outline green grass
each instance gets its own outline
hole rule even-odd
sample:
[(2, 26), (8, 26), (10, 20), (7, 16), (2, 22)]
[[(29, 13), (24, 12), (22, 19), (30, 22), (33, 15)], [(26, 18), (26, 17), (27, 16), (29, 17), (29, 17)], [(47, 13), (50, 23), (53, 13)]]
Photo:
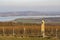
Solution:
[(49, 39), (47, 38), (35, 37), (24, 38), (14, 37), (0, 37), (0, 40), (57, 40), (59, 39), (51, 38)]

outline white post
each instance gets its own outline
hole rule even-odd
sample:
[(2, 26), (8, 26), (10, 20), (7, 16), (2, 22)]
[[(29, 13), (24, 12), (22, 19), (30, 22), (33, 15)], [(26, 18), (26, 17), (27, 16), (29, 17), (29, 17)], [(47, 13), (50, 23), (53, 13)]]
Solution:
[(45, 37), (45, 24), (44, 20), (42, 20), (41, 31), (43, 38)]
[(25, 26), (24, 28), (24, 35), (25, 33)]
[(5, 35), (4, 28), (3, 26), (3, 37)]
[(58, 29), (56, 27), (56, 39), (57, 37), (57, 33)]
[(14, 31), (14, 27), (13, 30), (13, 37), (15, 35)]
[(23, 36), (25, 39), (25, 30), (26, 30), (24, 26), (24, 36)]

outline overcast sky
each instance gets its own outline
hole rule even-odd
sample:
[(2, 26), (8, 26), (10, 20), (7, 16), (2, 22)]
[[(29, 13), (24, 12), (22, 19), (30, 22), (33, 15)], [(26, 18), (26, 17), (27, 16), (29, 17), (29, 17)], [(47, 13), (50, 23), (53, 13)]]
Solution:
[(0, 0), (0, 12), (4, 12), (15, 11), (60, 11), (60, 0)]

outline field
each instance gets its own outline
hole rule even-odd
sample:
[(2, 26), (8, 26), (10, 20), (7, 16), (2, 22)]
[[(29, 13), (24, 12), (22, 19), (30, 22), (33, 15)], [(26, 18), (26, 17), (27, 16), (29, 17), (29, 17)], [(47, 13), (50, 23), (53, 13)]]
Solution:
[[(5, 22), (1, 23), (0, 24), (0, 36), (7, 36), (5, 37), (9, 36), (22, 37), (23, 38), (23, 36), (27, 37), (31, 37), (33, 40), (33, 37), (38, 37), (35, 39), (42, 39), (40, 38), (41, 34), (41, 24), (31, 23), (23, 23), (25, 24), (21, 23), (19, 23), (7, 22), (3, 23)], [(57, 37), (60, 38), (60, 23), (46, 23), (45, 26), (45, 34), (50, 37), (49, 38), (53, 37), (52, 38), (56, 37), (56, 35), (57, 33)], [(57, 32), (56, 34), (56, 28), (58, 29)], [(14, 35), (13, 36), (13, 31), (14, 31)], [(0, 38), (3, 39), (4, 39), (4, 37)], [(24, 33), (24, 29), (25, 27), (25, 31)], [(30, 38), (26, 38), (29, 39), (30, 40)], [(21, 38), (16, 38), (19, 39)], [(47, 38), (46, 40), (48, 40)], [(14, 37), (13, 38), (14, 40)], [(8, 38), (7, 37), (7, 39), (8, 39)], [(10, 37), (10, 39), (11, 39), (11, 38)], [(24, 40), (25, 39), (23, 39), (23, 40)], [(44, 40), (45, 40), (45, 39), (44, 38)], [(14, 29), (14, 30), (13, 30), (13, 29)]]
[[(18, 21), (18, 22), (14, 21), (13, 22), (0, 22), (0, 40), (59, 40), (60, 39), (60, 22), (57, 22), (58, 20), (55, 20), (55, 21), (52, 19), (54, 22), (48, 22), (46, 21), (46, 23), (45, 23), (45, 32), (44, 33), (45, 33), (46, 37), (45, 38), (42, 37), (42, 32), (41, 32), (41, 21), (40, 20), (37, 20), (37, 21), (40, 21), (40, 23), (36, 23), (36, 20), (34, 21), (35, 23), (29, 23), (29, 21), (28, 22), (24, 20), (22, 20), (22, 22)], [(28, 19), (33, 22), (32, 20)], [(25, 22), (24, 21), (25, 21)], [(56, 21), (56, 22), (55, 22)], [(24, 23), (23, 23), (24, 22)]]
[(0, 40), (60, 40), (57, 38), (45, 38), (39, 37), (41, 38), (37, 37), (31, 37), (25, 38), (13, 37), (0, 37)]

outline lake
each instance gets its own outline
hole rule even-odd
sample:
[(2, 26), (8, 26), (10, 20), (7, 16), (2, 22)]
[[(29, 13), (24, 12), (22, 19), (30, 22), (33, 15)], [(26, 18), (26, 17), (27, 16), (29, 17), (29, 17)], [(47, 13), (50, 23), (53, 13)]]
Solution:
[(60, 17), (60, 16), (11, 16), (7, 17), (0, 17), (0, 21), (9, 21), (14, 20), (18, 18), (40, 18), (51, 17)]

